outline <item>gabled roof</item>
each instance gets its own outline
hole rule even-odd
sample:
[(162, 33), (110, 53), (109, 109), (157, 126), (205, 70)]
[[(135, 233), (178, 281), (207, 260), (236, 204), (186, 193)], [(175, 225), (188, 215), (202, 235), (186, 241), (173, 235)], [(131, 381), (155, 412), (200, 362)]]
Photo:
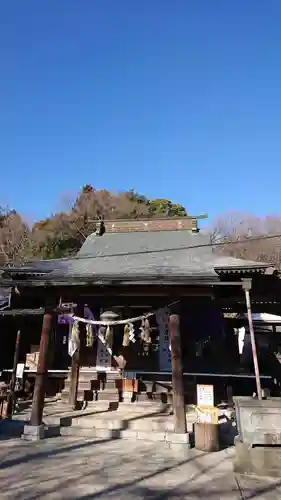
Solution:
[(102, 237), (92, 233), (86, 240), (75, 258), (46, 261), (40, 261), (16, 270), (9, 270), (10, 275), (23, 274), (39, 278), (44, 276), (44, 279), (55, 281), (61, 279), (81, 278), (90, 279), (109, 279), (158, 278), (174, 277), (191, 279), (191, 277), (219, 279), (219, 274), (229, 271), (234, 272), (264, 272), (269, 268), (269, 264), (216, 255), (210, 243), (209, 235), (202, 232), (198, 233), (192, 233), (188, 231), (155, 231), (151, 232), (105, 233)]
[[(264, 264), (221, 256), (216, 256), (213, 251), (208, 234), (200, 233), (193, 233), (186, 231), (161, 231), (163, 232), (109, 234), (105, 234), (101, 237), (94, 235), (89, 236), (78, 253), (77, 258), (70, 262), (66, 269), (68, 275), (79, 275), (83, 276), (94, 275), (138, 275), (155, 276), (176, 275), (183, 276), (194, 275), (217, 276), (215, 268), (227, 268), (242, 269), (268, 267), (268, 264)], [(58, 274), (61, 270), (56, 270), (53, 274)]]

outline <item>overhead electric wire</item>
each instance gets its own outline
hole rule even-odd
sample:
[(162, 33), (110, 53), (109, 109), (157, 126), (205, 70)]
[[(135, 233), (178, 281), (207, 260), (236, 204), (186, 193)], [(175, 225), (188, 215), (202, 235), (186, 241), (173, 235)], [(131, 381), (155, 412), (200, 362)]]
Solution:
[[(125, 257), (135, 255), (140, 255), (170, 252), (175, 251), (189, 250), (212, 247), (223, 247), (227, 245), (236, 245), (249, 243), (257, 241), (265, 241), (278, 238), (281, 238), (281, 234), (276, 234), (274, 235), (268, 235), (264, 236), (250, 237), (239, 240), (233, 241), (213, 242), (188, 246), (174, 247), (169, 248), (169, 247), (154, 249), (148, 249), (129, 252), (122, 252), (109, 254), (107, 255), (102, 253), (95, 255), (88, 254), (65, 257), (60, 259), (50, 259), (42, 261), (33, 261), (40, 265), (40, 262), (65, 261), (66, 262), (78, 260), (101, 258), (121, 257)], [(32, 261), (31, 261), (19, 267), (19, 269), (32, 265)], [(97, 238), (103, 238), (103, 236), (97, 236)], [(7, 270), (10, 266), (5, 267)]]
[[(72, 256), (68, 258), (64, 258), (61, 260), (78, 260), (92, 258), (114, 257), (125, 256), (138, 255), (155, 253), (159, 253), (175, 251), (188, 250), (203, 248), (214, 247), (222, 247), (226, 245), (240, 244), (247, 243), (254, 241), (261, 241), (268, 240), (276, 238), (281, 238), (281, 234), (274, 235), (256, 237), (246, 238), (242, 240), (237, 240), (233, 242), (232, 241), (212, 243), (192, 245), (193, 246), (186, 246), (167, 248), (169, 247), (164, 248), (149, 250), (149, 249), (130, 252), (119, 253), (106, 255), (103, 254), (99, 255), (91, 255), (91, 254), (79, 256)], [(99, 237), (102, 238), (102, 236)]]

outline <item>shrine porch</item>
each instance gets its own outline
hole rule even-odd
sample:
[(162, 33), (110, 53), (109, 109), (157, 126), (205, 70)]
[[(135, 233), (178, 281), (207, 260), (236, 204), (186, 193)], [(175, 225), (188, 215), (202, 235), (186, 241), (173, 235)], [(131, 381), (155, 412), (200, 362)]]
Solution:
[[(224, 373), (206, 372), (183, 372), (185, 404), (196, 404), (196, 388), (197, 384), (213, 385), (214, 389), (214, 400), (215, 404), (228, 400), (230, 387), (233, 395), (248, 395), (254, 393), (256, 389), (256, 382), (254, 374), (241, 373)], [(97, 402), (106, 401), (113, 403), (118, 402), (122, 402), (122, 394), (120, 390), (121, 373), (115, 371), (111, 372), (98, 372), (92, 368), (81, 368), (79, 374), (79, 384), (80, 390), (77, 394), (77, 399), (80, 407), (84, 403), (89, 406), (93, 407)], [(135, 404), (149, 403), (155, 401), (172, 404), (172, 376), (171, 372), (143, 372), (138, 370), (134, 372), (126, 372), (122, 375), (128, 376), (137, 381), (138, 391), (134, 393), (132, 400)], [(267, 388), (273, 396), (279, 390), (271, 376), (261, 374), (261, 383), (263, 389)], [(62, 402), (68, 403), (69, 389), (69, 383), (71, 372), (69, 371), (66, 379), (66, 372), (64, 375), (65, 379), (64, 388), (61, 393)]]

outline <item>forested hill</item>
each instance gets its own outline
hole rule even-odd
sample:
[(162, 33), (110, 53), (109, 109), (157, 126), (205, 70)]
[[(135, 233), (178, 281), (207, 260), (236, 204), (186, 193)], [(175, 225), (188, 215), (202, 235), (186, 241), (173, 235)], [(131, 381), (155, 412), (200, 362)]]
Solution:
[(85, 185), (71, 205), (64, 211), (56, 213), (50, 217), (40, 221), (30, 227), (15, 210), (1, 208), (0, 213), (0, 262), (20, 262), (36, 258), (46, 259), (63, 257), (75, 254), (79, 249), (87, 236), (95, 230), (95, 222), (101, 215), (106, 220), (165, 217), (180, 217), (188, 215), (184, 207), (169, 200), (160, 198), (150, 199), (132, 190), (128, 192), (114, 193), (107, 190), (96, 190), (90, 185)]
[[(107, 190), (96, 190), (90, 185), (85, 185), (72, 202), (68, 203), (65, 209), (31, 226), (27, 224), (22, 216), (12, 209), (0, 209), (0, 263), (10, 262), (19, 263), (29, 260), (41, 258), (45, 259), (65, 257), (76, 254), (88, 235), (94, 232), (97, 219), (102, 216), (106, 220), (149, 218), (170, 217), (185, 217), (187, 213), (184, 207), (167, 199), (150, 199), (132, 190), (128, 192), (115, 193)], [(221, 243), (218, 247), (213, 246), (216, 251), (239, 258), (252, 260), (269, 262), (281, 269), (281, 217), (277, 215), (261, 217), (241, 212), (226, 212), (209, 223), (210, 237), (214, 244)], [(220, 245), (225, 242), (224, 246)]]

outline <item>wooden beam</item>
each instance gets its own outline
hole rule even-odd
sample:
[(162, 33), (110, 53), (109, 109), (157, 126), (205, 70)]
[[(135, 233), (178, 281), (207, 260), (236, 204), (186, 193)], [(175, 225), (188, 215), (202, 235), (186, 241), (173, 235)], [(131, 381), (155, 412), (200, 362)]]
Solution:
[(43, 317), (43, 321), (40, 344), (38, 365), (37, 370), (34, 390), (30, 421), (29, 424), (35, 426), (39, 426), (42, 424), (42, 420), (44, 405), (44, 401), (46, 389), (47, 370), (48, 356), (55, 316), (54, 310), (55, 304), (51, 302), (45, 306), (45, 313)]
[(1, 311), (0, 312), (0, 317), (5, 316), (13, 316), (11, 317), (18, 316), (23, 316), (21, 317), (30, 316), (39, 316), (37, 315), (43, 316), (45, 311), (44, 308), (36, 308), (34, 309), (9, 309)]
[(3, 286), (17, 286), (21, 290), (24, 288), (40, 288), (51, 291), (66, 289), (70, 287), (74, 287), (74, 294), (81, 287), (85, 287), (111, 289), (115, 287), (122, 288), (137, 287), (141, 288), (145, 287), (149, 288), (154, 287), (159, 289), (159, 287), (182, 287), (183, 290), (187, 287), (241, 287), (241, 281), (220, 281), (218, 277), (211, 278), (191, 276), (187, 277), (153, 277), (151, 278), (137, 277), (130, 280), (126, 279), (123, 276), (117, 277), (111, 278), (92, 279), (80, 277), (72, 278), (67, 278), (63, 277), (54, 282), (49, 279), (34, 279), (31, 277), (19, 280), (15, 279), (7, 280), (1, 279)]
[(171, 349), (172, 373), (173, 406), (175, 427), (175, 433), (186, 433), (187, 431), (185, 408), (183, 375), (182, 358), (181, 348), (180, 325), (180, 319), (178, 315), (174, 314), (169, 317), (169, 334)]

